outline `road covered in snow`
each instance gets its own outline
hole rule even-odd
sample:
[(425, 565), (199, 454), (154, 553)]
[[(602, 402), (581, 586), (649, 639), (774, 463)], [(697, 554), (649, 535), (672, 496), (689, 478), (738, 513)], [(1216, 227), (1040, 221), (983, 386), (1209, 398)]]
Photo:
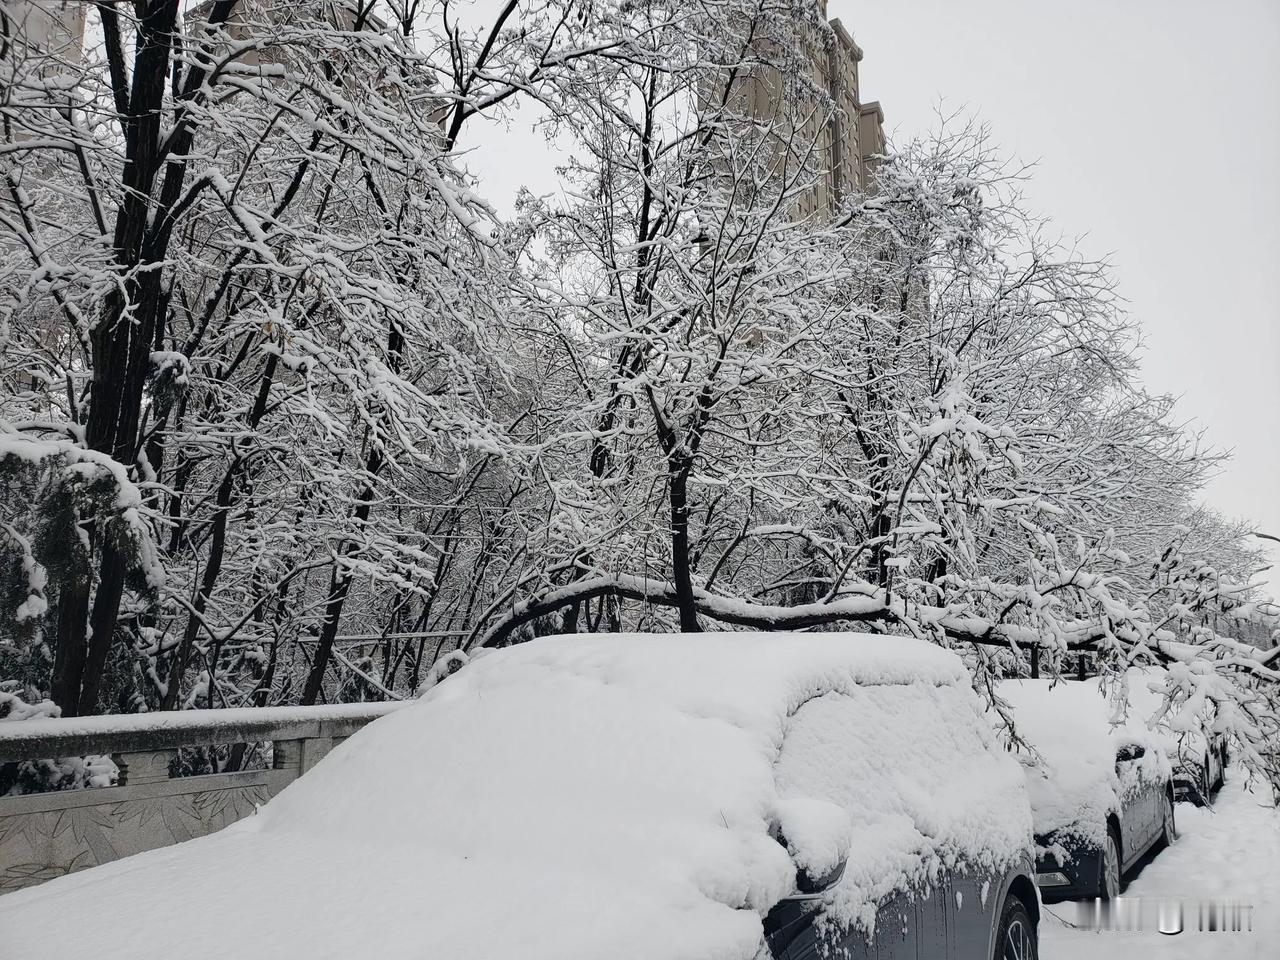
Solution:
[[(1097, 930), (1091, 905), (1069, 903), (1048, 905), (1041, 927), (1041, 954), (1044, 960), (1148, 960), (1258, 960), (1280, 956), (1280, 812), (1273, 807), (1265, 789), (1249, 792), (1242, 770), (1233, 766), (1212, 808), (1197, 808), (1184, 802), (1176, 807), (1179, 841), (1150, 859), (1124, 890), (1122, 908), (1112, 914), (1112, 929)], [(1209, 916), (1199, 905), (1235, 903), (1252, 904), (1252, 931), (1201, 931), (1201, 916)], [(1160, 907), (1164, 904), (1166, 920), (1176, 915), (1172, 907), (1181, 903), (1182, 933), (1162, 934), (1159, 929)], [(1136, 915), (1142, 929), (1116, 929)]]

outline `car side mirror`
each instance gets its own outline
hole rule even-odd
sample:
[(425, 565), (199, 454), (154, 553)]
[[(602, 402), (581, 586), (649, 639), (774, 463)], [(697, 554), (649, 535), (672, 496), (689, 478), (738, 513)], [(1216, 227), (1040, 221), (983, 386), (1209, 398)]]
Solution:
[(801, 867), (797, 870), (796, 893), (786, 899), (818, 899), (829, 890), (835, 887), (843, 877), (847, 866), (847, 859), (842, 859), (834, 867), (823, 874), (816, 876), (806, 869)]
[(1116, 753), (1116, 763), (1135, 761), (1145, 756), (1145, 746), (1134, 744), (1130, 744), (1119, 748)]
[(785, 900), (796, 901), (817, 900), (839, 883), (844, 874), (850, 853), (851, 837), (848, 813), (840, 806), (826, 801), (811, 799), (786, 799), (779, 804), (777, 822), (777, 839), (787, 850), (796, 866), (796, 891)]

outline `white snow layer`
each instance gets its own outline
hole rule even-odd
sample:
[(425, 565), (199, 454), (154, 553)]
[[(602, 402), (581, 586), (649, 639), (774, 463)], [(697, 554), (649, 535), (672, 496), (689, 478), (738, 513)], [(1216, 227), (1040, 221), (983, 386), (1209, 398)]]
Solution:
[[(1035, 758), (1023, 754), (1036, 834), (1059, 833), (1058, 840), (1074, 837), (1099, 845), (1104, 840), (1107, 814), (1120, 811), (1122, 799), (1152, 780), (1165, 780), (1171, 772), (1158, 735), (1147, 729), (1135, 710), (1126, 718), (1102, 690), (1097, 679), (1081, 680), (1003, 680), (997, 694), (1012, 707), (1015, 734), (1035, 751)], [(1141, 759), (1116, 765), (1117, 748), (1131, 744), (1144, 746), (1146, 752)]]
[(102, 736), (190, 730), (225, 729), (229, 735), (248, 724), (265, 726), (377, 717), (404, 707), (400, 702), (364, 702), (304, 707), (247, 707), (220, 709), (199, 709), (74, 717), (62, 717), (50, 714), (47, 710), (11, 727), (0, 728), (0, 741), (31, 741), (56, 736)]
[(958, 657), (918, 640), (850, 634), (733, 634), (546, 638), (480, 657), (412, 703), (367, 726), (255, 815), (218, 833), (0, 897), (0, 941), (14, 957), (58, 955), (110, 958), (460, 958), (588, 960), (750, 960), (760, 954), (763, 913), (794, 888), (795, 863), (774, 837), (781, 823), (798, 854), (820, 865), (836, 853), (828, 800), (848, 812), (849, 867), (828, 912), (839, 923), (871, 919), (873, 901), (899, 888), (926, 885), (944, 865), (1006, 864), (1029, 849), (1030, 826), (1021, 771), (1009, 755), (986, 748), (994, 736)]

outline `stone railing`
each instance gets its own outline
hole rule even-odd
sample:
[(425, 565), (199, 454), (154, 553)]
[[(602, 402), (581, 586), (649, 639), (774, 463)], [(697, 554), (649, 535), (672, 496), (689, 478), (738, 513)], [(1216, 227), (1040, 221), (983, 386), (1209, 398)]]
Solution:
[[(132, 854), (208, 834), (247, 815), (317, 763), (333, 746), (375, 719), (403, 705), (395, 702), (311, 707), (209, 710), (61, 719), (37, 719), (0, 724), (0, 763), (79, 756), (110, 756), (120, 770), (115, 786), (0, 797), (0, 894)], [(180, 748), (263, 742), (272, 743), (272, 768), (171, 778), (170, 767)]]

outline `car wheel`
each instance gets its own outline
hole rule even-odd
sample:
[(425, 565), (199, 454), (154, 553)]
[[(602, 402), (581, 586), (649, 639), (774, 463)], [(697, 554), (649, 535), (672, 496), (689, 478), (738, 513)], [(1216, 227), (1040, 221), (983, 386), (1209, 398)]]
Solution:
[(1001, 914), (993, 960), (1038, 960), (1038, 935), (1036, 926), (1022, 900), (1011, 893), (1006, 897)]
[(1162, 816), (1163, 824), (1162, 841), (1164, 846), (1169, 846), (1177, 839), (1177, 835), (1173, 800), (1168, 792), (1163, 792), (1162, 797)]
[(1109, 900), (1119, 896), (1121, 883), (1121, 869), (1120, 842), (1115, 826), (1108, 825), (1106, 838), (1100, 860), (1100, 870), (1097, 895), (1100, 899)]

